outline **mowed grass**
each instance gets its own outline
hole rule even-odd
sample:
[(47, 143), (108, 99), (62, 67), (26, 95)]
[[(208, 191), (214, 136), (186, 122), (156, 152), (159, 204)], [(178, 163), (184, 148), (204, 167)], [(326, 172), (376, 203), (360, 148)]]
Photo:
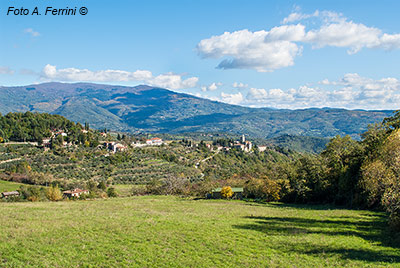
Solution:
[(0, 267), (345, 267), (400, 267), (400, 249), (395, 236), (387, 230), (385, 214), (368, 211), (347, 210), (321, 206), (295, 206), (280, 204), (262, 204), (240, 201), (206, 200), (192, 200), (175, 197), (145, 196), (86, 201), (28, 203), (0, 203)]

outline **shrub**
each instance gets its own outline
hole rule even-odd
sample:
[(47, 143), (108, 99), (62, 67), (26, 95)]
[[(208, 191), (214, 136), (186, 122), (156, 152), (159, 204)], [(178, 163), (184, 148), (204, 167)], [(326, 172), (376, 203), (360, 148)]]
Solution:
[(382, 204), (390, 214), (389, 218), (390, 220), (390, 224), (395, 230), (400, 231), (400, 182), (397, 180), (392, 186), (387, 189), (383, 196), (382, 200)]
[(187, 180), (183, 178), (180, 178), (172, 176), (167, 176), (169, 177), (165, 178), (162, 185), (164, 194), (171, 195), (185, 194), (187, 192), (185, 186), (186, 186)]
[(42, 200), (46, 200), (46, 198), (44, 194), (43, 195), (44, 189), (45, 188), (41, 188), (34, 186), (21, 186), (19, 192), (20, 192), (21, 198), (34, 202)]
[(115, 188), (113, 187), (109, 187), (107, 190), (107, 196), (110, 197), (117, 197), (118, 195)]
[(103, 181), (102, 181), (98, 184), (97, 188), (102, 190), (105, 191), (107, 187), (106, 186), (105, 182)]
[(52, 186), (48, 188), (47, 187), (46, 193), (46, 197), (51, 201), (58, 201), (63, 199), (63, 196), (60, 190), (57, 185), (56, 186)]
[(147, 194), (146, 193), (146, 187), (134, 186), (133, 185), (132, 190), (131, 192), (133, 196), (138, 196)]
[(250, 198), (264, 199), (268, 202), (272, 201), (276, 201), (280, 199), (281, 186), (278, 182), (277, 180), (273, 180), (268, 178), (269, 177), (265, 177), (261, 179), (255, 179), (253, 178), (249, 180), (246, 184), (244, 188), (244, 191), (245, 197)]
[(226, 186), (221, 189), (221, 194), (223, 198), (228, 199), (232, 197), (234, 193), (232, 190), (233, 189), (229, 186)]
[(266, 178), (265, 181), (264, 185), (262, 191), (263, 189), (264, 198), (265, 198), (267, 202), (273, 201), (277, 201), (280, 199), (280, 195), (281, 187), (278, 183), (277, 181)]

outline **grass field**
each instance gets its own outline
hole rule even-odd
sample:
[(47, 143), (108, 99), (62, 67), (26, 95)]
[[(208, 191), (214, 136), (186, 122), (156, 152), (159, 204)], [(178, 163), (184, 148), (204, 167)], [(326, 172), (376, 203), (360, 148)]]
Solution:
[(2, 192), (13, 191), (18, 190), (22, 184), (20, 183), (13, 182), (0, 180), (0, 193)]
[(191, 200), (174, 197), (163, 197), (146, 196), (87, 201), (28, 203), (0, 203), (0, 267), (344, 267), (400, 267), (400, 252), (398, 239), (387, 230), (385, 214), (367, 211), (347, 210), (321, 206), (295, 206), (280, 204), (262, 204), (240, 201), (204, 200)]
[(124, 197), (131, 196), (132, 194), (132, 188), (135, 187), (141, 187), (139, 186), (128, 184), (116, 184), (118, 185), (113, 185), (110, 187), (114, 187), (117, 191), (117, 192), (120, 197)]

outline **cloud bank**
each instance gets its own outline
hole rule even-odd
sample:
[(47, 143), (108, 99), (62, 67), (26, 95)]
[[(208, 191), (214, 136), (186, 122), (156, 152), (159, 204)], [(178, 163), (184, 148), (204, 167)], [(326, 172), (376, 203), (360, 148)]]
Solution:
[(290, 108), (291, 109), (297, 108), (322, 107), (333, 107), (355, 109), (400, 109), (400, 82), (398, 79), (389, 77), (376, 80), (374, 79), (363, 77), (356, 73), (348, 73), (336, 81), (330, 81), (326, 79), (317, 83), (315, 86), (302, 86), (285, 90), (277, 88), (270, 89), (256, 88), (250, 88), (245, 98), (238, 104), (250, 106), (261, 107)]
[(79, 81), (84, 82), (88, 81), (91, 82), (122, 82), (139, 81), (149, 85), (171, 89), (177, 89), (192, 88), (196, 86), (198, 81), (198, 77), (190, 77), (184, 80), (180, 74), (168, 73), (155, 76), (150, 71), (144, 70), (137, 70), (133, 72), (118, 70), (107, 70), (93, 71), (86, 69), (69, 68), (59, 69), (55, 66), (48, 64), (43, 68), (41, 75), (41, 79), (47, 81), (54, 81), (75, 82)]
[[(316, 11), (311, 14), (306, 14), (294, 12), (282, 20), (282, 25), (266, 30), (255, 31), (253, 32), (246, 29), (232, 32), (228, 32), (202, 40), (198, 43), (197, 48), (198, 54), (203, 58), (222, 59), (216, 68), (222, 69), (251, 69), (261, 72), (270, 72), (282, 68), (294, 65), (295, 58), (302, 55), (303, 45), (308, 44), (314, 49), (319, 49), (328, 46), (332, 47), (347, 48), (348, 55), (358, 53), (362, 48), (391, 50), (400, 48), (400, 34), (388, 34), (377, 28), (354, 22), (348, 19), (341, 14), (329, 11)], [(303, 22), (309, 20), (317, 20), (316, 27), (308, 30)]]

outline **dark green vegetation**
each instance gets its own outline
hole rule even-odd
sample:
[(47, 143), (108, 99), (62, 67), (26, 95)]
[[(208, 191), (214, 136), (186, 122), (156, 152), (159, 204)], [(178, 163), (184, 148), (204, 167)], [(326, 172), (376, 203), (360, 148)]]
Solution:
[(177, 133), (192, 132), (227, 132), (235, 134), (244, 134), (257, 138), (265, 138), (276, 137), (284, 134), (320, 137), (332, 137), (336, 135), (349, 135), (355, 138), (359, 138), (358, 134), (366, 130), (367, 124), (379, 122), (385, 117), (391, 115), (392, 111), (352, 111), (341, 109), (278, 110), (263, 108), (257, 109), (225, 104), (163, 89), (146, 86), (126, 87), (80, 83), (76, 84), (47, 83), (22, 87), (0, 87), (0, 113), (29, 111), (36, 112), (44, 112), (62, 115), (71, 120), (82, 123), (88, 122), (95, 128), (125, 131)]
[(393, 117), (387, 118), (380, 124), (370, 125), (368, 131), (363, 133), (361, 142), (353, 140), (348, 136), (342, 137), (338, 136), (331, 140), (324, 151), (318, 156), (307, 156), (300, 158), (294, 166), (294, 176), (289, 181), (293, 191), (286, 196), (290, 201), (299, 202), (331, 202), (351, 206), (384, 209), (390, 213), (390, 223), (395, 229), (400, 230), (400, 110)]
[(384, 214), (376, 212), (339, 209), (328, 206), (313, 206), (287, 205), (280, 203), (262, 204), (239, 201), (229, 201), (191, 200), (174, 197), (160, 197), (149, 196), (75, 202), (9, 203), (3, 203), (0, 207), (0, 266), (5, 268), (10, 267), (185, 267), (400, 267), (400, 254), (398, 238), (387, 232)]
[(285, 134), (287, 135), (282, 135), (277, 137), (271, 138), (266, 140), (267, 143), (270, 143), (280, 147), (287, 148), (299, 152), (318, 153), (322, 152), (325, 148), (327, 143), (329, 142), (329, 138), (315, 137), (301, 136), (289, 135)]
[[(0, 143), (11, 141), (22, 142), (37, 142), (39, 146), (43, 143), (43, 139), (48, 138), (52, 140), (50, 142), (52, 147), (61, 147), (64, 141), (73, 145), (84, 144), (88, 146), (95, 147), (98, 145), (99, 133), (95, 132), (89, 131), (89, 126), (86, 122), (84, 127), (79, 123), (76, 124), (59, 115), (44, 114), (36, 113), (26, 112), (24, 113), (9, 113), (4, 116), (0, 116)], [(63, 133), (65, 136), (59, 134)]]

